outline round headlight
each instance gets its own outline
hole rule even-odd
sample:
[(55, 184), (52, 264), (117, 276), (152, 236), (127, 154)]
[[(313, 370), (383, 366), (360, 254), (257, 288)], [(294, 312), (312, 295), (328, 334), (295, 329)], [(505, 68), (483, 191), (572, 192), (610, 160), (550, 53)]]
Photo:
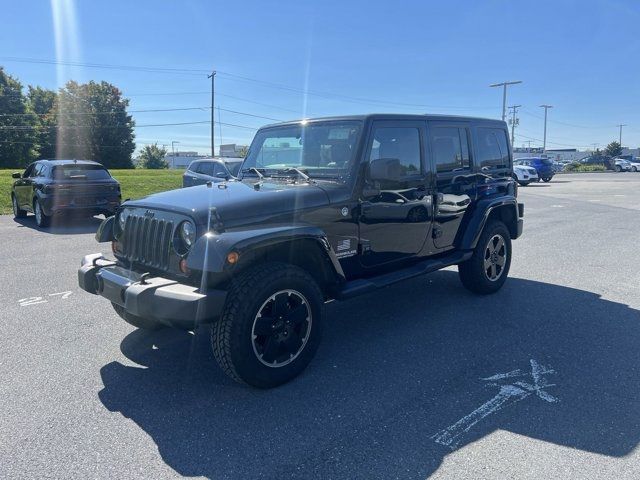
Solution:
[(196, 229), (194, 224), (189, 221), (183, 221), (180, 226), (180, 236), (186, 247), (189, 248), (192, 246), (195, 241), (196, 235)]
[(126, 224), (126, 220), (129, 215), (129, 211), (125, 209), (120, 212), (118, 216), (118, 220), (119, 226), (121, 231), (124, 230)]

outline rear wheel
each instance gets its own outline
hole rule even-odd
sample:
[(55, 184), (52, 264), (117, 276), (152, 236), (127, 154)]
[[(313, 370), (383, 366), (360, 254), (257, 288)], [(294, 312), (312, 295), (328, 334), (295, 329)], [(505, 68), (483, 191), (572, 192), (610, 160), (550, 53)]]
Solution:
[(482, 294), (489, 294), (497, 292), (507, 279), (511, 261), (511, 243), (510, 234), (504, 223), (494, 220), (485, 227), (472, 256), (470, 259), (458, 265), (459, 275), (464, 286), (472, 292)]
[(14, 218), (23, 218), (27, 216), (27, 212), (24, 210), (20, 209), (16, 198), (15, 195), (12, 195), (12, 205)]
[(129, 313), (121, 306), (115, 303), (111, 302), (114, 309), (119, 316), (128, 323), (133, 326), (140, 329), (147, 330), (151, 331), (160, 329), (164, 327), (164, 325), (154, 320), (148, 319), (133, 315)]
[(619, 173), (620, 172), (622, 171), (622, 168), (618, 165), (615, 166), (615, 171)]
[(51, 217), (45, 214), (38, 199), (34, 199), (34, 203), (33, 207), (35, 216), (36, 223), (38, 227), (45, 228), (49, 226), (50, 224)]
[(277, 263), (266, 263), (247, 270), (232, 282), (222, 314), (212, 327), (212, 347), (215, 358), (225, 373), (238, 382), (262, 388), (271, 388), (287, 382), (301, 373), (312, 359), (319, 345), (321, 334), (323, 296), (315, 280), (303, 270), (295, 266)]
[(638, 167), (633, 166), (632, 168), (632, 172), (636, 172), (638, 171), (637, 168)]
[(550, 182), (551, 181), (551, 177), (546, 177), (542, 179), (544, 180), (543, 181), (546, 183)]

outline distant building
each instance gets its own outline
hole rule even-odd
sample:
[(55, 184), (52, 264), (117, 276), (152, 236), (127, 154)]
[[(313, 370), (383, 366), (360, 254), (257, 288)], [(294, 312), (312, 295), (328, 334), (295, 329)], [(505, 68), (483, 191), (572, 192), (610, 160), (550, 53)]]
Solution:
[(219, 154), (220, 157), (231, 157), (235, 158), (239, 157), (243, 157), (243, 153), (245, 152), (248, 147), (244, 145), (230, 144), (223, 144), (225, 145), (220, 145)]

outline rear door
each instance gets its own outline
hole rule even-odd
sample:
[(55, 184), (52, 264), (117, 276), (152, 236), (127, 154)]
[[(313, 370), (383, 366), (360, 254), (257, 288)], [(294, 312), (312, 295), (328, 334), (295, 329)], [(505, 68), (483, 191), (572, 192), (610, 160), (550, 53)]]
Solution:
[(196, 171), (199, 164), (199, 162), (192, 162), (187, 169), (183, 175), (183, 187), (189, 187), (195, 185), (194, 181), (197, 179), (197, 175)]
[(434, 248), (441, 249), (452, 248), (463, 218), (472, 201), (475, 197), (476, 179), (473, 169), (470, 144), (471, 134), (470, 124), (466, 122), (451, 122), (429, 121), (429, 146), (436, 174), (437, 194), (435, 198), (433, 236)]
[[(424, 121), (394, 121), (373, 121), (365, 156), (368, 163), (367, 174), (361, 196), (359, 225), (362, 254), (360, 258), (363, 267), (371, 267), (415, 256), (420, 252), (430, 231), (432, 219), (432, 196), (429, 173), (425, 160), (425, 141), (426, 125)], [(392, 160), (400, 175), (394, 173), (393, 178), (372, 180), (369, 175), (372, 162), (385, 159)]]

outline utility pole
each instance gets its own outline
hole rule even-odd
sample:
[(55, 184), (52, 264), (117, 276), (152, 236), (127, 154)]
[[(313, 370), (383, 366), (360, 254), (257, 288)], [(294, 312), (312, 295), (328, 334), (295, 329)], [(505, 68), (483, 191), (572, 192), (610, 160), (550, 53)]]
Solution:
[(545, 110), (544, 117), (544, 128), (543, 147), (543, 154), (546, 153), (546, 148), (547, 128), (547, 117), (548, 109), (554, 107), (551, 105), (544, 104), (539, 106)]
[(515, 139), (514, 137), (514, 133), (515, 127), (518, 123), (519, 126), (519, 120), (516, 115), (517, 115), (517, 109), (521, 107), (523, 105), (514, 105), (507, 108), (512, 109), (511, 128), (511, 143), (513, 147)]
[(619, 143), (621, 147), (622, 145), (622, 129), (624, 126), (628, 126), (625, 124), (621, 124), (617, 125), (619, 128)]
[(223, 141), (222, 138), (222, 125), (221, 118), (220, 107), (218, 107), (218, 121), (219, 139), (219, 144), (221, 148), (221, 146)]
[(214, 103), (215, 95), (215, 78), (216, 72), (214, 69), (211, 74), (207, 76), (211, 79), (211, 156), (215, 158), (215, 108), (214, 110), (215, 102)]
[(507, 90), (507, 86), (510, 85), (519, 84), (523, 82), (521, 81), (507, 81), (509, 82), (504, 82), (488, 85), (491, 87), (497, 87), (502, 86), (503, 88), (503, 92), (502, 115), (502, 121), (505, 121), (506, 117), (506, 106)]

